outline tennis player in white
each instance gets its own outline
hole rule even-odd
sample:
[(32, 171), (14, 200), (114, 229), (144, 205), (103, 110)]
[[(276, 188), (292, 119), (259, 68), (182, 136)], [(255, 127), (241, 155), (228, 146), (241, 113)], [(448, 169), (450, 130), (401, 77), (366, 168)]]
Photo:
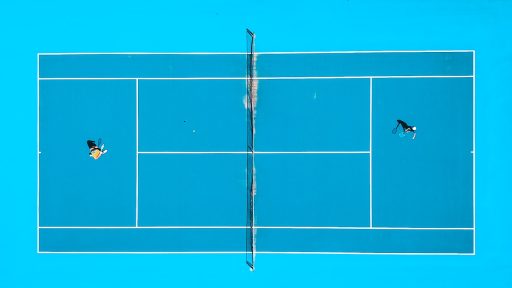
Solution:
[(393, 129), (393, 133), (394, 135), (397, 131), (398, 126), (402, 126), (403, 132), (405, 134), (409, 133), (413, 133), (413, 135), (412, 139), (414, 140), (416, 136), (416, 128), (417, 127), (408, 125), (407, 123), (401, 120), (397, 120), (397, 126)]

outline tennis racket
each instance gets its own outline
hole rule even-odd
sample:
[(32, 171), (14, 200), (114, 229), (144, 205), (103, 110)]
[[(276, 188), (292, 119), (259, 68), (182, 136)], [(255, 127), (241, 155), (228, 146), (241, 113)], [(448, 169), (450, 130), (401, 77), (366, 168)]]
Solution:
[(397, 127), (396, 127), (392, 129), (392, 134), (396, 134), (397, 130)]
[(106, 153), (107, 152), (106, 148), (104, 151), (104, 145), (101, 137), (100, 139), (99, 137), (97, 145), (103, 153)]

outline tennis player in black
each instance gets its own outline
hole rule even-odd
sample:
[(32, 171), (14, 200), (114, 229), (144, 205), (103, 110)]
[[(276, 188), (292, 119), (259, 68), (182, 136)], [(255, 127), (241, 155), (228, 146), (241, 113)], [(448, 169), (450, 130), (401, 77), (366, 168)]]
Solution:
[(402, 125), (403, 133), (413, 133), (413, 135), (412, 139), (415, 139), (416, 135), (416, 128), (415, 126), (411, 126), (409, 125), (405, 122), (401, 120), (397, 120), (397, 126), (393, 129), (393, 133), (396, 133), (398, 127)]

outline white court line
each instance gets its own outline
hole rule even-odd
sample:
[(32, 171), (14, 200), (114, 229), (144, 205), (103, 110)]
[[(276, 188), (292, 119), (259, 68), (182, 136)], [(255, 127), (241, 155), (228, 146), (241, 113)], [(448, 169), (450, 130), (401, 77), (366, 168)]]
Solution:
[(37, 53), (42, 56), (68, 56), (89, 55), (246, 55), (248, 52), (42, 52), (44, 53)]
[(139, 129), (138, 125), (139, 111), (138, 105), (139, 81), (135, 79), (136, 99), (136, 131), (136, 172), (135, 195), (136, 199), (135, 208), (135, 225), (138, 226), (139, 200), (138, 202), (139, 198), (138, 192), (139, 184), (138, 164), (139, 160)]
[(476, 54), (474, 50), (473, 52), (473, 105), (473, 109), (472, 113), (473, 119), (473, 148), (472, 155), (473, 159), (473, 225), (474, 229), (473, 234), (473, 253), (476, 253), (476, 89), (475, 91), (476, 85), (475, 81), (476, 69)]
[(388, 75), (384, 76), (287, 76), (265, 77), (258, 77), (254, 79), (261, 80), (306, 80), (313, 79), (311, 80), (322, 79), (368, 79), (375, 78), (379, 79), (396, 78), (401, 78), (399, 79), (406, 78), (471, 78), (474, 76), (468, 75)]
[(251, 153), (258, 154), (369, 154), (371, 151), (256, 151), (252, 152), (248, 151), (139, 151), (138, 154), (253, 154)]
[(39, 55), (37, 55), (37, 113), (37, 169), (37, 186), (36, 199), (37, 205), (36, 203), (37, 208), (36, 215), (37, 213), (36, 219), (37, 223), (36, 240), (36, 251), (39, 251), (39, 246), (40, 232), (39, 228), (40, 224), (40, 214), (39, 216), (40, 210), (40, 194), (39, 196), (40, 190), (40, 153), (41, 155), (40, 148), (40, 92), (39, 69)]
[(185, 252), (171, 251), (167, 252), (163, 251), (155, 252), (142, 252), (138, 251), (128, 252), (99, 252), (101, 251), (93, 252), (71, 252), (67, 251), (63, 252), (45, 251), (39, 251), (38, 254), (247, 254), (247, 252), (235, 251), (236, 252), (224, 251), (215, 252), (213, 251), (205, 251), (201, 252), (191, 251)]
[[(372, 78), (381, 79), (409, 79), (438, 78), (472, 78), (475, 76), (469, 75), (390, 75), (388, 76), (287, 76), (265, 77), (255, 77), (254, 80), (311, 80), (334, 79), (368, 79)], [(186, 81), (197, 80), (241, 80), (245, 81), (247, 77), (60, 77), (50, 78), (47, 77), (38, 79), (42, 81), (57, 81), (74, 80), (78, 81), (83, 80), (145, 80), (147, 81), (152, 80)]]
[(474, 256), (474, 254), (469, 252), (467, 253), (462, 252), (460, 253), (454, 253), (446, 252), (448, 253), (432, 252), (417, 252), (413, 253), (409, 252), (272, 252), (258, 251), (257, 254), (293, 254), (316, 255), (373, 255), (395, 255), (426, 256), (457, 256), (461, 255), (468, 256)]
[(369, 195), (369, 226), (373, 228), (373, 203), (372, 178), (373, 180), (372, 173), (372, 120), (373, 116), (372, 112), (373, 94), (373, 80), (371, 77), (369, 80), (370, 87), (369, 90)]
[(242, 151), (181, 151), (183, 152), (175, 151), (177, 152), (171, 151), (139, 151), (138, 154), (247, 154), (252, 152)]
[[(375, 227), (360, 227), (314, 226), (256, 226), (255, 229), (281, 229), (314, 230), (393, 230), (400, 231), (404, 230), (419, 231), (469, 231), (474, 230), (474, 228), (464, 227), (456, 227), (452, 228), (444, 227)], [(136, 226), (84, 226), (48, 226), (39, 228), (44, 229), (248, 229), (252, 227), (248, 226)]]
[(469, 53), (475, 50), (375, 50), (361, 51), (355, 51), (309, 51), (287, 52), (256, 52), (256, 54), (263, 54), (261, 55), (270, 54), (371, 54), (392, 53)]
[(44, 77), (46, 78), (40, 78), (40, 80), (48, 81), (71, 80), (127, 80), (244, 80), (245, 82), (246, 78), (244, 77), (60, 77), (50, 78)]
[[(304, 51), (260, 52), (256, 52), (255, 55), (288, 54), (358, 54), (401, 53), (456, 53), (473, 52), (476, 50), (377, 50), (361, 51), (354, 50), (352, 51)], [(246, 55), (248, 52), (48, 52), (44, 53), (38, 53), (38, 55), (47, 56), (55, 56), (78, 55)]]
[[(283, 252), (261, 251), (255, 251), (255, 254), (294, 254), (301, 255), (299, 254), (310, 255), (378, 255), (415, 256), (474, 256), (474, 253), (453, 253), (445, 252), (447, 253), (435, 252), (418, 252), (414, 253), (408, 252)], [(249, 252), (243, 251), (206, 251), (200, 252), (190, 251), (186, 252), (172, 251), (164, 252), (166, 251), (152, 252), (142, 252), (138, 251), (134, 252), (82, 252), (67, 252), (39, 251), (38, 254), (246, 254)]]

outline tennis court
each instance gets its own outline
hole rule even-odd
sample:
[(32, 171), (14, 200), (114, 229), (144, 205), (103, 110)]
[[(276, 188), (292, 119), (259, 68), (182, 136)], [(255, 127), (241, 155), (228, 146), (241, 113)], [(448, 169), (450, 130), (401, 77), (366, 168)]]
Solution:
[[(252, 267), (257, 254), (358, 254), (475, 255), (474, 116), (475, 52), (471, 50), (447, 50), (443, 51), (374, 51), (211, 53), (39, 53), (38, 58), (39, 139), (38, 202), (38, 253), (236, 253)], [(110, 152), (94, 162), (87, 154), (86, 140), (101, 138)], [(418, 127), (416, 140), (392, 134), (398, 118)]]
[[(0, 7), (2, 33), (0, 81), (1, 194), (0, 287), (81, 287), (443, 287), (512, 287), (512, 250), (510, 148), (512, 140), (506, 124), (511, 122), (512, 99), (509, 95), (512, 63), (511, 16), (512, 2), (480, 0), (466, 1), (231, 1), (90, 1), (86, 3), (58, 1), (9, 1)], [(253, 53), (248, 55), (247, 27), (257, 34)], [(108, 153), (90, 151), (91, 139), (100, 145), (100, 137)], [(417, 128), (416, 133), (403, 133), (397, 119)]]

